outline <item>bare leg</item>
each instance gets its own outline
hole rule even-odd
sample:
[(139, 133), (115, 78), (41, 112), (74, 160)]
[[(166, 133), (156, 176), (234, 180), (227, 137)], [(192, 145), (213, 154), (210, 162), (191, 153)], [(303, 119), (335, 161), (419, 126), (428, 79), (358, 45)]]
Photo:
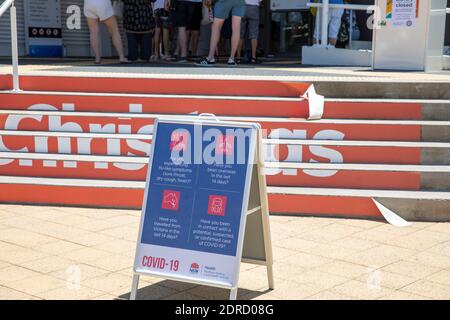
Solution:
[(99, 37), (100, 30), (99, 27), (99, 21), (96, 19), (91, 18), (87, 18), (87, 21), (90, 33), (90, 42), (92, 50), (94, 53), (95, 57), (95, 61), (96, 63), (100, 63), (101, 59), (101, 53)]
[(198, 45), (199, 37), (199, 31), (193, 31), (195, 30), (191, 31), (191, 42), (192, 54), (193, 56), (197, 56)]
[(126, 62), (128, 61), (124, 54), (123, 45), (116, 18), (113, 16), (103, 21), (105, 24), (110, 35), (111, 35), (113, 44), (116, 50), (119, 55), (119, 58), (120, 62)]
[(232, 16), (232, 32), (231, 47), (230, 58), (234, 60), (239, 44), (240, 40), (240, 36), (241, 20), (243, 18), (236, 16)]
[(154, 54), (155, 60), (159, 60), (160, 56), (160, 52), (161, 32), (161, 28), (157, 28), (155, 29), (154, 42)]
[(258, 41), (257, 39), (251, 39), (252, 54), (252, 58), (255, 59), (256, 59), (257, 55), (257, 51)]
[(163, 28), (163, 37), (164, 49), (165, 55), (168, 59), (170, 56), (170, 34), (169, 29), (165, 28)]
[(241, 54), (243, 47), (244, 39), (240, 39), (236, 55), (237, 59), (240, 59), (241, 58)]
[(214, 60), (214, 55), (216, 51), (217, 46), (220, 39), (220, 33), (225, 20), (224, 19), (214, 18), (214, 21), (211, 28), (211, 33), (210, 48), (208, 58), (210, 61)]
[(186, 27), (181, 27), (179, 28), (178, 29), (178, 39), (180, 47), (180, 57), (183, 58), (187, 57), (187, 40)]

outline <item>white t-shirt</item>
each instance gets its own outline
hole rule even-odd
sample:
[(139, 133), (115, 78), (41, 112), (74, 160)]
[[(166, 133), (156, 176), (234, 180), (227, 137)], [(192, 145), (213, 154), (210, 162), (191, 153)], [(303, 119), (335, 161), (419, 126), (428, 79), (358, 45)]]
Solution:
[(245, 1), (247, 5), (258, 6), (261, 4), (259, 3), (263, 0), (245, 0)]

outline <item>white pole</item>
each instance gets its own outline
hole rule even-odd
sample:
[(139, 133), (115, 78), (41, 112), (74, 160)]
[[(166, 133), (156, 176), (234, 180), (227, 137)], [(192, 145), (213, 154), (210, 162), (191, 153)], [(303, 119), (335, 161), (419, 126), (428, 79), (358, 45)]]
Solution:
[(352, 25), (353, 27), (353, 10), (350, 10), (350, 14), (349, 15), (350, 19), (349, 26), (349, 49), (352, 49), (352, 44), (353, 30)]
[(323, 0), (322, 16), (321, 33), (321, 45), (323, 46), (327, 46), (328, 44), (328, 27), (329, 7), (329, 0)]
[(11, 28), (11, 38), (12, 58), (13, 80), (13, 91), (20, 91), (19, 81), (18, 52), (17, 26), (17, 19), (15, 3), (13, 2), (10, 10)]

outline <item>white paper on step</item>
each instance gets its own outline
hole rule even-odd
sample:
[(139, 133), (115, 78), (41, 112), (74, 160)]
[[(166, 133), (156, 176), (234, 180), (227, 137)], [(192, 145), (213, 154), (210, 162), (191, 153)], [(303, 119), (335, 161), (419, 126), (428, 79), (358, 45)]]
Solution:
[(413, 224), (405, 220), (383, 205), (374, 199), (372, 198), (373, 201), (375, 205), (376, 205), (380, 212), (387, 221), (389, 223), (394, 226), (401, 227), (406, 227), (411, 225)]
[(315, 90), (314, 85), (310, 85), (310, 86), (307, 90), (301, 97), (307, 100), (308, 100), (309, 106), (309, 115), (308, 120), (318, 120), (322, 118), (324, 110), (324, 96), (317, 94)]

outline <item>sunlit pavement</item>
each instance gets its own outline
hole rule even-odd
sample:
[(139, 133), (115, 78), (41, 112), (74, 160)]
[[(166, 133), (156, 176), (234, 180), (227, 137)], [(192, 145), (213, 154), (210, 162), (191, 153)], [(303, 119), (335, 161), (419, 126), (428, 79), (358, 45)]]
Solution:
[[(242, 264), (239, 283), (238, 299), (450, 299), (450, 223), (431, 223), (415, 222), (411, 227), (403, 228), (394, 227), (384, 222), (361, 220), (305, 217), (270, 216), (275, 264), (275, 290), (268, 291), (265, 267)], [(131, 284), (132, 268), (140, 215), (139, 211), (7, 205), (0, 205), (0, 299), (128, 299)], [(227, 299), (229, 291), (148, 277), (141, 277), (137, 299)]]

